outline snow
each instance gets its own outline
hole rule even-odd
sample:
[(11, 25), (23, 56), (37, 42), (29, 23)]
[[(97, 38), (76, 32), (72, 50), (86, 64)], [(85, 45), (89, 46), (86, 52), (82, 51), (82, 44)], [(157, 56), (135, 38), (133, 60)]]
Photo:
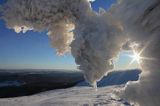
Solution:
[[(127, 81), (136, 81), (140, 72), (139, 70), (130, 70), (128, 71), (116, 71), (109, 74), (105, 77), (98, 83), (98, 87), (99, 86), (97, 90), (91, 87), (89, 87), (85, 81), (78, 84), (74, 87), (65, 89), (60, 89), (48, 91), (44, 92), (29, 96), (18, 97), (12, 98), (6, 98), (0, 99), (0, 106), (132, 106), (134, 105), (120, 98), (116, 95), (118, 90), (124, 89), (124, 87)], [(132, 78), (131, 76), (132, 74)]]
[(130, 104), (122, 99), (119, 98), (114, 92), (117, 90), (122, 88), (123, 86), (118, 85), (116, 86), (111, 86), (98, 88), (97, 92), (96, 90), (90, 87), (71, 87), (73, 88), (54, 90), (45, 92), (30, 96), (18, 97), (14, 98), (10, 98), (0, 99), (0, 106), (131, 106)]

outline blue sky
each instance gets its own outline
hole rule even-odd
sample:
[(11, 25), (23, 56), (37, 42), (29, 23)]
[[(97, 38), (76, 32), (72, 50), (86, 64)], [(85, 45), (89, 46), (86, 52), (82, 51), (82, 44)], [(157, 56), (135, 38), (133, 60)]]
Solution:
[[(24, 34), (20, 33), (18, 34), (13, 31), (14, 30), (8, 29), (6, 27), (4, 21), (0, 20), (0, 69), (48, 69), (76, 69), (76, 65), (73, 58), (70, 53), (60, 57), (56, 56), (55, 50), (51, 47), (48, 36), (47, 36), (46, 32), (41, 33), (30, 31)], [(115, 63), (116, 69), (122, 69), (126, 68), (131, 60), (132, 59), (128, 57), (127, 58), (126, 53), (122, 52), (120, 55), (119, 59), (117, 59)], [(115, 3), (116, 0), (98, 0), (92, 3), (92, 8), (96, 11), (98, 11), (99, 7), (101, 7), (105, 9), (109, 8), (111, 4)], [(137, 64), (135, 63), (128, 67), (129, 68), (136, 68)], [(0, 0), (0, 4), (4, 3), (5, 0)]]

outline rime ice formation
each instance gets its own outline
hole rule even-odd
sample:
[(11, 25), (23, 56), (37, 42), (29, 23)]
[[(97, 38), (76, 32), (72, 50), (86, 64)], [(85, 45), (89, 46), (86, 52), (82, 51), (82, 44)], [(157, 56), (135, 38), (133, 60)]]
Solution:
[(53, 46), (57, 51), (58, 54), (61, 55), (70, 50), (79, 68), (83, 71), (85, 79), (91, 84), (96, 87), (96, 82), (102, 78), (108, 71), (114, 69), (113, 59), (119, 54), (120, 50), (125, 49), (130, 49), (131, 44), (139, 44), (134, 48), (137, 52), (141, 52), (141, 56), (150, 58), (154, 58), (151, 60), (143, 59), (141, 64), (143, 71), (140, 78), (138, 82), (128, 83), (125, 89), (121, 95), (132, 101), (137, 102), (142, 106), (147, 106), (159, 105), (160, 93), (160, 85), (158, 81), (160, 81), (160, 70), (159, 72), (160, 66), (160, 35), (159, 37), (160, 29), (160, 20), (159, 22), (160, 14), (160, 0), (120, 0), (115, 4), (107, 11), (100, 9), (99, 13), (93, 11), (91, 7), (89, 2), (94, 0), (30, 0), (8, 0), (6, 4), (2, 5), (1, 10), (2, 15), (2, 19), (5, 20), (7, 27), (15, 30), (15, 32), (22, 32), (24, 33), (29, 30), (40, 31), (47, 31), (50, 39)]
[(114, 19), (111, 14), (108, 13), (101, 9), (99, 13), (94, 12), (91, 7), (89, 2), (94, 1), (92, 0), (44, 0), (10, 0), (5, 4), (3, 5), (1, 10), (2, 14), (2, 17), (5, 21), (8, 28), (14, 29), (16, 33), (22, 32), (24, 33), (29, 30), (40, 31), (47, 31), (53, 47), (57, 50), (57, 54), (61, 55), (71, 50), (73, 57), (75, 57), (75, 60), (80, 69), (84, 72), (84, 75), (87, 81), (94, 86), (96, 86), (96, 81), (100, 80), (104, 75), (107, 71), (113, 69), (113, 58), (118, 55), (120, 49), (122, 45), (125, 40), (122, 33), (122, 28), (119, 22)]
[(131, 42), (135, 42), (139, 44), (139, 47), (136, 47), (137, 51), (141, 52), (141, 56), (151, 59), (143, 59), (141, 65), (143, 70), (140, 78), (139, 81), (135, 82), (128, 83), (122, 95), (128, 99), (134, 101), (132, 102), (137, 102), (142, 106), (156, 106), (160, 105), (160, 89), (159, 91), (160, 86), (159, 82), (160, 80), (160, 76), (159, 78), (160, 72), (160, 34), (160, 20), (159, 22), (160, 16), (160, 1), (158, 0), (119, 0), (119, 3), (115, 4), (110, 10), (111, 13), (121, 22), (123, 27)]

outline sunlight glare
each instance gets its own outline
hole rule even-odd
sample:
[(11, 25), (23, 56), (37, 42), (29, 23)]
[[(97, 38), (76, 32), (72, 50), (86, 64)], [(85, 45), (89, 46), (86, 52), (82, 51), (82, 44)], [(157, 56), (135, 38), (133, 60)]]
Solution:
[(128, 64), (130, 65), (134, 63), (135, 62), (137, 62), (139, 66), (139, 68), (141, 68), (141, 64), (142, 60), (153, 60), (151, 61), (155, 60), (154, 61), (157, 59), (148, 57), (142, 57), (141, 55), (144, 50), (148, 45), (147, 45), (143, 48), (139, 51), (141, 52), (137, 52), (136, 50), (136, 46), (137, 48), (138, 44), (134, 44), (132, 47), (133, 54), (131, 55), (127, 55), (132, 58), (131, 62)]
[(131, 56), (132, 60), (130, 63), (131, 64), (136, 61), (139, 65), (141, 62), (142, 57), (141, 57), (139, 53), (135, 52), (135, 50), (133, 50), (133, 55), (129, 55), (130, 58)]

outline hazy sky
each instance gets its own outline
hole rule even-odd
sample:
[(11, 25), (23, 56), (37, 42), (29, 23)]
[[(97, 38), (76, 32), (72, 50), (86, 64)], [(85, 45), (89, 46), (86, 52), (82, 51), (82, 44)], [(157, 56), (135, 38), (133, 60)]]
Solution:
[[(24, 34), (22, 33), (17, 34), (12, 30), (6, 28), (4, 21), (0, 20), (0, 69), (26, 69), (36, 68), (41, 69), (76, 69), (76, 65), (73, 58), (70, 53), (60, 57), (56, 55), (55, 50), (51, 47), (48, 36), (47, 36), (46, 32), (41, 33), (30, 31)], [(122, 52), (119, 57), (115, 62), (115, 69), (137, 68), (138, 66), (136, 62), (131, 65), (127, 67), (129, 63), (132, 59), (126, 55), (132, 53), (126, 53)], [(98, 1), (92, 3), (92, 8), (96, 11), (98, 11), (99, 7), (101, 7), (105, 9), (109, 8), (111, 4), (115, 3), (116, 0), (96, 0)], [(0, 0), (0, 4), (1, 4), (6, 0)]]

